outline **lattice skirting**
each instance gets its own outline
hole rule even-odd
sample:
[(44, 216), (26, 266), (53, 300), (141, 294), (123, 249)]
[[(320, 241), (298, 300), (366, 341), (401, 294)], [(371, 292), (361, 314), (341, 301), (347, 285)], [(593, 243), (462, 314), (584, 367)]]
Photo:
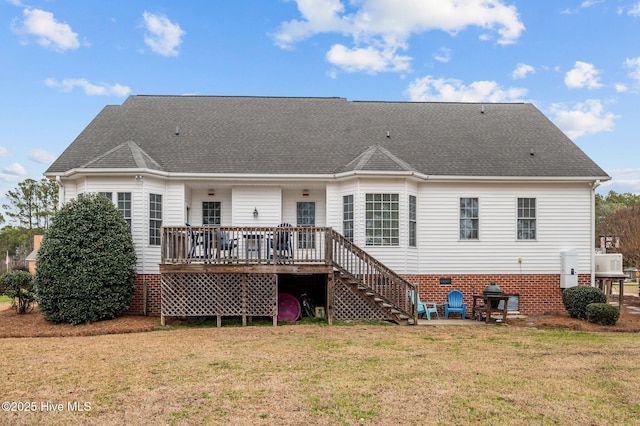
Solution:
[(161, 279), (161, 313), (165, 316), (273, 316), (277, 315), (277, 274), (207, 273), (163, 273)]
[(336, 279), (334, 287), (334, 296), (335, 318), (339, 320), (386, 320), (387, 318), (384, 312), (380, 307), (363, 296), (339, 279)]

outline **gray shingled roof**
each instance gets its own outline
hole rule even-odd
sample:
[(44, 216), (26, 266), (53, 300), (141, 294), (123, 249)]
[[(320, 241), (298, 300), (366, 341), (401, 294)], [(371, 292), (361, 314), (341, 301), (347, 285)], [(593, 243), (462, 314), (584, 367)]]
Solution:
[(72, 169), (146, 168), (181, 173), (332, 174), (357, 170), (414, 171), (428, 175), (459, 176), (593, 177), (608, 178), (607, 174), (530, 103), (494, 104), (393, 102), (351, 102), (341, 98), (215, 97), (201, 96), (131, 96), (120, 106), (106, 106), (47, 171), (47, 175), (61, 174)]

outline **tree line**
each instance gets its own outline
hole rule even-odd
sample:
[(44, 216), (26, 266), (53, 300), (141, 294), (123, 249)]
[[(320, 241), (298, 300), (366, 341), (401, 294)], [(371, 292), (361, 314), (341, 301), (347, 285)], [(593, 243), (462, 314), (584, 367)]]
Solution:
[(0, 224), (6, 224), (0, 231), (0, 253), (5, 254), (16, 260), (24, 260), (33, 249), (33, 236), (44, 233), (49, 226), (51, 220), (58, 208), (58, 183), (43, 177), (41, 180), (27, 179), (19, 183), (15, 189), (8, 191), (5, 195), (6, 202), (2, 206), (4, 211), (0, 216)]

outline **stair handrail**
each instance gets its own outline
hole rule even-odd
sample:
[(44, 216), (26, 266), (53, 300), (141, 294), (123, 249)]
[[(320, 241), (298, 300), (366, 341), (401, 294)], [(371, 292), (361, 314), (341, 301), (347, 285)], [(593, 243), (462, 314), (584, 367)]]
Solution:
[(417, 290), (415, 285), (410, 283), (388, 267), (333, 229), (329, 229), (331, 243), (331, 260), (334, 267), (385, 299), (405, 314), (413, 317), (415, 325), (417, 317), (417, 307), (413, 302), (412, 294)]

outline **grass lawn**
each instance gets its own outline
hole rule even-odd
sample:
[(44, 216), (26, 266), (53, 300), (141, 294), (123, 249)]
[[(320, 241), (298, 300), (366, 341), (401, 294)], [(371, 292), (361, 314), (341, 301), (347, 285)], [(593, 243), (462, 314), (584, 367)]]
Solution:
[[(194, 425), (204, 424), (263, 425), (415, 425), (487, 424), (530, 425), (638, 424), (640, 413), (640, 341), (635, 333), (595, 333), (500, 326), (428, 326), (410, 327), (375, 325), (335, 326), (293, 325), (273, 327), (182, 328), (143, 333), (85, 337), (0, 339), (0, 365), (4, 374), (0, 389), (3, 401), (35, 402), (36, 412), (0, 412), (0, 424), (82, 424), (119, 425), (123, 424)], [(62, 412), (46, 411), (46, 402), (63, 405)]]
[(11, 297), (10, 299), (9, 297), (4, 295), (0, 295), (0, 303), (10, 302), (11, 301)]

